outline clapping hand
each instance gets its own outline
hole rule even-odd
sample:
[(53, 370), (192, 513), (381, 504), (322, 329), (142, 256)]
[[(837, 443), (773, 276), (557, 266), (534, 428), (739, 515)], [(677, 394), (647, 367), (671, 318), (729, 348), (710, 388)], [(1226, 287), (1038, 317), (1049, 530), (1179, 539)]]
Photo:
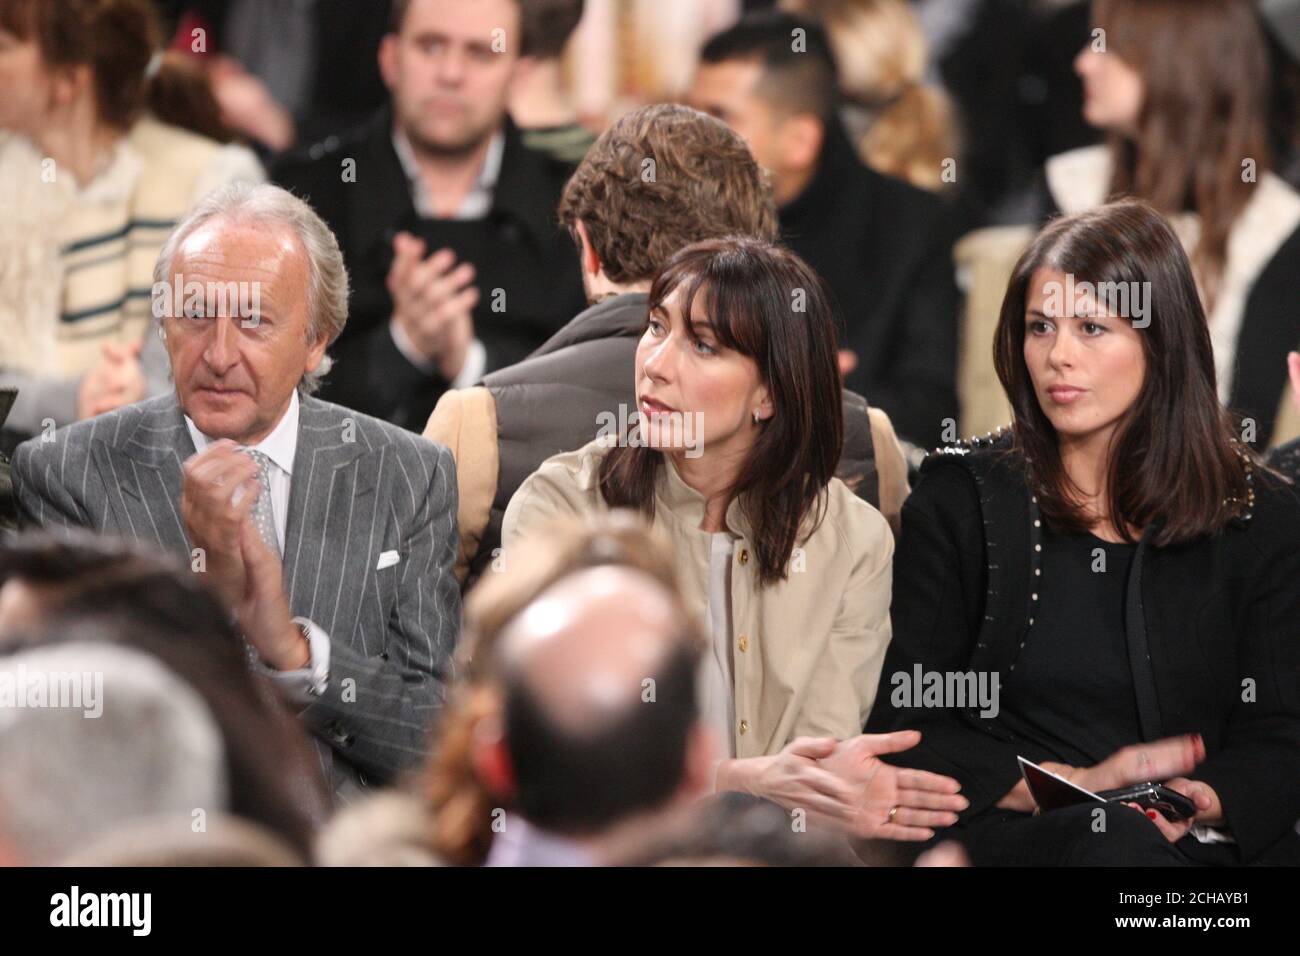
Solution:
[(281, 559), (268, 548), (251, 517), (240, 528), (240, 551), (245, 573), (245, 585), (243, 597), (237, 608), (237, 614), (245, 636), (266, 663), (280, 671), (305, 667), (310, 659), (309, 645), (302, 632), (293, 622), (283, 586), (283, 571)]
[(233, 441), (219, 440), (188, 459), (182, 466), (181, 516), (192, 546), (201, 551), (203, 572), (230, 608), (237, 609), (243, 599), (246, 585), (241, 543), (242, 528), (249, 520), (260, 487), (257, 478), (257, 464), (247, 455), (242, 453)]
[(181, 515), (192, 545), (203, 552), (202, 568), (212, 585), (236, 615), (243, 634), (265, 662), (280, 671), (303, 667), (309, 658), (308, 643), (292, 620), (284, 592), (281, 562), (262, 539), (251, 514), (262, 489), (257, 479), (258, 464), (232, 441), (220, 439), (186, 461), (182, 467)]
[(393, 301), (392, 323), (400, 328), (406, 339), (425, 360), (436, 364), (441, 375), (448, 380), (454, 380), (464, 365), (474, 335), (472, 312), (479, 299), (478, 289), (472, 284), (475, 274), (474, 266), (468, 262), (457, 265), (454, 253), (448, 249), (440, 249), (425, 259), (425, 242), (407, 233), (399, 233), (394, 240), (394, 259), (387, 278), (387, 286)]

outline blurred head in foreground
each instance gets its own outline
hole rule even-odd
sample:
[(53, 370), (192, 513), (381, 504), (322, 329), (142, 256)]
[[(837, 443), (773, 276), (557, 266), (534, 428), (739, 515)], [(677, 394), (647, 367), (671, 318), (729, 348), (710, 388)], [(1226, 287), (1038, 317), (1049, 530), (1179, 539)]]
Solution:
[(696, 692), (697, 642), (674, 594), (643, 573), (629, 569), (608, 567), (576, 572), (550, 588), (507, 626), (498, 646), (498, 686), (503, 706), (496, 734), (485, 732), (479, 741), (477, 762), (489, 787), (518, 813), (507, 813), (489, 862), (521, 863), (530, 861), (529, 833), (518, 834), (521, 822), (566, 840), (592, 863), (600, 860), (599, 845), (621, 827), (650, 818), (709, 791), (714, 742), (700, 721)]
[(221, 733), (203, 699), (183, 680), (146, 653), (102, 642), (67, 644), (30, 649), (0, 659), (0, 801), (8, 833), (23, 863), (49, 866), (122, 825), (145, 820), (168, 823), (174, 838), (190, 833), (195, 822), (224, 811), (229, 801)]
[(468, 865), (484, 861), (494, 836), (494, 811), (501, 807), (502, 799), (485, 785), (480, 759), (483, 741), (501, 739), (501, 699), (497, 647), (508, 624), (550, 586), (579, 570), (609, 567), (635, 570), (654, 581), (670, 595), (677, 594), (673, 561), (662, 542), (652, 536), (638, 517), (626, 512), (612, 512), (607, 515), (556, 522), (547, 533), (521, 543), (492, 567), (466, 599), (460, 682), (453, 693), (440, 724), (433, 758), (423, 786), (433, 814), (432, 842), (440, 858), (450, 863)]
[(242, 638), (231, 621), (230, 611), (201, 583), (201, 576), (112, 540), (77, 533), (58, 540), (42, 534), (19, 537), (0, 553), (0, 655), (32, 646), (55, 646), (74, 640), (126, 647), (148, 654), (193, 689), (211, 712), (224, 746), (224, 777), (228, 783), (230, 812), (275, 832), (303, 856), (308, 852), (312, 830), (328, 813), (328, 802), (312, 746), (267, 679), (250, 671)]

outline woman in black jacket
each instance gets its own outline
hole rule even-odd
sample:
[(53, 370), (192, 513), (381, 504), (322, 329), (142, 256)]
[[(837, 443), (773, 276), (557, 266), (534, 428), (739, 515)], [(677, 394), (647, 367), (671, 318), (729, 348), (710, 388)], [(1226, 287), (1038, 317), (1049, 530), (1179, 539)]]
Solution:
[[(995, 342), (997, 371), (1015, 412), (1011, 431), (930, 455), (903, 510), (892, 605), (894, 633), (868, 729), (919, 728), (924, 741), (893, 761), (956, 777), (971, 804), (956, 826), (977, 864), (1151, 864), (1300, 861), (1300, 659), (1300, 497), (1238, 442), (1218, 401), (1210, 337), (1187, 257), (1170, 227), (1149, 205), (1131, 199), (1058, 220), (1042, 232), (1017, 264), (1004, 301)], [(1035, 805), (1019, 776), (1017, 755), (1038, 762), (1094, 792), (1150, 781), (1161, 781), (1195, 801), (1196, 817), (1179, 824), (1114, 805), (1087, 804), (1031, 816)]]

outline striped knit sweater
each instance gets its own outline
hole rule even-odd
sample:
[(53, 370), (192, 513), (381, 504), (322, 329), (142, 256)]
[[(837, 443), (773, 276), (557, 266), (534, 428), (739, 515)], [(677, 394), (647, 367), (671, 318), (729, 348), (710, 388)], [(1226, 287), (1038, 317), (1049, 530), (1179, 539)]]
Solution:
[[(152, 274), (157, 255), (168, 234), (196, 200), (215, 188), (237, 180), (261, 182), (265, 175), (251, 151), (239, 146), (226, 146), (145, 116), (118, 143), (103, 172), (83, 187), (23, 138), (0, 132), (0, 341), (0, 384), (21, 389), (8, 426), (32, 434), (48, 419), (61, 426), (76, 417), (76, 388), (82, 375), (99, 361), (103, 343), (139, 341), (150, 326)], [(166, 387), (165, 354), (151, 347), (143, 359), (152, 391)]]

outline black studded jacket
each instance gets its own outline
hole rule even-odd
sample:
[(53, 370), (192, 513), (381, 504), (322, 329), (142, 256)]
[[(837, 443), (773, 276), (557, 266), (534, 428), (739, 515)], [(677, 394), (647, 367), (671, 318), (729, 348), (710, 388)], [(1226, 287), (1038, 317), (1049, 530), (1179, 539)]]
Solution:
[[(1154, 683), (1156, 708), (1141, 716), (1145, 740), (1199, 731), (1204, 737), (1208, 758), (1191, 776), (1214, 786), (1245, 862), (1284, 840), (1293, 842), (1300, 813), (1300, 495), (1282, 481), (1259, 473), (1251, 512), (1219, 533), (1190, 544), (1158, 548), (1142, 541), (1135, 555), (1126, 632), (1132, 647), (1140, 626), (1149, 652), (1143, 661), (1130, 657), (1136, 683), (1145, 667)], [(976, 707), (893, 707), (891, 675), (901, 672), (990, 672), (1005, 686), (1033, 614), (1040, 520), (1025, 478), (1023, 460), (1004, 439), (954, 447), (928, 456), (902, 512), (902, 529), (895, 556), (892, 610), (893, 636), (867, 732), (914, 728), (924, 735), (918, 748), (890, 757), (890, 762), (955, 776), (972, 805), (960, 816), (964, 823), (992, 808), (1019, 780), (1017, 755), (1036, 761), (1057, 759), (1009, 733), (995, 718), (980, 717)]]

